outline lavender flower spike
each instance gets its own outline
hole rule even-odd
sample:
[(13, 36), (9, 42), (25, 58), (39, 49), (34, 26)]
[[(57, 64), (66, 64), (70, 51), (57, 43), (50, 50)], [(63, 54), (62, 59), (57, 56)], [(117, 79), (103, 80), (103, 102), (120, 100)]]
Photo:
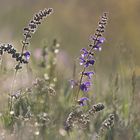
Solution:
[[(81, 55), (79, 59), (80, 59), (80, 65), (83, 65), (83, 70), (82, 68), (80, 79), (79, 77), (78, 84), (79, 88), (78, 88), (76, 96), (76, 100), (78, 100), (78, 95), (79, 97), (80, 90), (84, 92), (88, 92), (89, 90), (90, 85), (91, 87), (91, 82), (89, 80), (91, 80), (91, 78), (94, 73), (95, 72), (91, 72), (87, 70), (90, 66), (94, 66), (95, 60), (95, 54), (96, 50), (99, 51), (101, 51), (102, 47), (103, 42), (104, 44), (105, 38), (104, 39), (103, 34), (105, 30), (105, 26), (107, 23), (107, 13), (103, 13), (103, 15), (100, 20), (97, 28), (95, 34), (90, 36), (91, 43), (90, 44), (88, 49), (84, 48), (81, 49)], [(88, 77), (88, 81), (85, 81), (87, 78)]]

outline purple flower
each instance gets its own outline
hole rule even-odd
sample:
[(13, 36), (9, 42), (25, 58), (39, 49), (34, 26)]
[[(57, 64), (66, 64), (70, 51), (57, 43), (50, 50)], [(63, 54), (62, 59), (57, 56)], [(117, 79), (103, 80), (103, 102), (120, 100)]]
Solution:
[(80, 65), (82, 65), (87, 61), (83, 58), (82, 57), (78, 58), (80, 59)]
[[(87, 92), (88, 92), (92, 83), (91, 82), (92, 75), (95, 73), (92, 71), (88, 71), (88, 70), (92, 65), (93, 67), (96, 59), (95, 58), (96, 50), (99, 51), (101, 51), (102, 47), (103, 42), (104, 44), (105, 39), (102, 35), (102, 34), (105, 30), (104, 29), (107, 22), (106, 23), (107, 19), (107, 15), (105, 12), (104, 14), (99, 22), (98, 27), (96, 30), (95, 34), (90, 36), (90, 40), (91, 42), (88, 49), (84, 48), (81, 49), (81, 55), (79, 59), (80, 59), (80, 65), (84, 65), (82, 66), (83, 68), (81, 73), (80, 73), (81, 75), (78, 82), (77, 86), (80, 88), (77, 90), (76, 99), (78, 99), (80, 92), (80, 91)], [(85, 101), (89, 100), (88, 99), (87, 97), (84, 97), (79, 100), (78, 101), (79, 105), (83, 106), (85, 105)], [(76, 84), (72, 82), (72, 85), (74, 85)], [(86, 78), (86, 82), (85, 80)]]
[(93, 72), (84, 72), (83, 75), (88, 76), (89, 79), (91, 79), (91, 76), (95, 73)]
[(95, 46), (94, 45), (94, 50), (98, 50), (101, 51), (101, 49), (102, 49), (100, 45), (104, 43), (105, 39), (104, 37), (100, 37), (99, 39), (98, 37), (98, 40)]
[(102, 49), (102, 47), (98, 45), (95, 45), (94, 47), (94, 51), (95, 50), (101, 51)]
[(78, 100), (79, 105), (84, 106), (86, 105), (86, 101), (90, 100), (86, 97), (83, 97)]
[(29, 61), (30, 56), (30, 52), (28, 51), (27, 50), (24, 54), (24, 55), (27, 61), (28, 59)]
[(97, 41), (98, 42), (94, 45), (89, 45), (89, 46), (94, 48), (94, 50), (98, 50), (101, 51), (101, 49), (102, 49), (100, 45), (104, 43), (105, 39), (104, 37), (101, 37), (97, 39), (93, 36), (91, 36), (91, 40)]
[(99, 44), (103, 44), (105, 40), (105, 38), (103, 37), (101, 37), (99, 38), (97, 43)]
[(88, 92), (89, 88), (91, 84), (88, 80), (87, 82), (85, 82), (80, 85), (80, 89), (84, 92)]
[(105, 40), (105, 38), (104, 37), (100, 37), (98, 38), (93, 35), (91, 35), (90, 38), (90, 40), (95, 41), (97, 41), (97, 46), (99, 44), (103, 44)]
[(89, 59), (91, 60), (87, 60), (86, 64), (85, 62), (85, 67), (87, 67), (91, 65), (94, 65), (95, 61), (94, 59)]
[(82, 48), (81, 50), (82, 54), (81, 53), (82, 58), (86, 57), (88, 54), (88, 52), (86, 48)]
[(85, 67), (87, 67), (91, 65), (94, 65), (95, 61), (93, 58), (92, 59), (90, 55), (88, 60), (85, 60), (85, 59), (81, 57), (79, 58), (80, 60), (80, 65), (83, 65), (83, 63)]

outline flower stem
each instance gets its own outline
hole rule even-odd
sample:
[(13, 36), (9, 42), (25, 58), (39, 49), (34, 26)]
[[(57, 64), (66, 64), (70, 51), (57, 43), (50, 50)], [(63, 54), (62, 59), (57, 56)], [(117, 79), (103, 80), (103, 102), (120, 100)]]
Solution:
[[(100, 37), (101, 29), (99, 29), (99, 30), (94, 41), (93, 45), (88, 52), (86, 61), (88, 61), (88, 59), (93, 50), (97, 43), (98, 37)], [(80, 86), (81, 86), (84, 75), (84, 73), (86, 69), (86, 67), (84, 67), (82, 71), (81, 78), (80, 76), (79, 86), (76, 96), (76, 103), (77, 101), (79, 96), (80, 90)], [(85, 61), (85, 63), (86, 63), (86, 62)]]
[[(25, 50), (28, 37), (26, 35), (25, 38), (23, 42), (22, 41), (23, 44), (21, 52), (21, 57), (23, 57), (24, 50)], [(21, 63), (20, 61), (17, 65), (18, 68), (19, 68)], [(26, 33), (29, 34), (31, 32), (29, 31)], [(17, 72), (19, 69), (16, 69), (16, 74)]]

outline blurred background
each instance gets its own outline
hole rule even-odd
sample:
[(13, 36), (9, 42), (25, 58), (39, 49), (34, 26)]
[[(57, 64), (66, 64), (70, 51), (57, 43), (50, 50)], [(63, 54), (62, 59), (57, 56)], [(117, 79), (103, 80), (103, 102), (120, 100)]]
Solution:
[[(138, 80), (140, 75), (140, 63), (139, 59), (140, 51), (140, 43), (139, 39), (140, 33), (140, 27), (139, 29), (140, 21), (139, 15), (140, 9), (140, 4), (139, 0), (129, 0), (125, 1), (105, 0), (101, 1), (97, 0), (59, 0), (55, 1), (49, 0), (43, 0), (39, 1), (35, 0), (11, 0), (0, 0), (0, 43), (10, 43), (14, 45), (20, 52), (21, 48), (21, 41), (23, 38), (23, 28), (26, 27), (35, 12), (37, 12), (41, 9), (52, 7), (54, 9), (54, 13), (44, 21), (32, 38), (31, 43), (29, 49), (32, 54), (32, 60), (31, 65), (37, 66), (38, 60), (40, 57), (40, 50), (44, 41), (50, 44), (55, 37), (59, 41), (61, 45), (60, 50), (60, 54), (63, 54), (58, 57), (60, 65), (67, 66), (67, 69), (65, 69), (66, 74), (71, 76), (72, 66), (74, 62), (75, 58), (79, 57), (81, 48), (86, 47), (89, 43), (89, 36), (93, 34), (98, 24), (99, 19), (103, 12), (109, 12), (109, 19), (105, 34), (104, 35), (106, 39), (103, 49), (97, 56), (97, 63), (96, 70), (100, 76), (105, 78), (109, 75), (115, 75), (115, 73), (123, 72), (123, 74), (128, 75), (134, 70), (135, 70)], [(12, 65), (9, 60), (7, 63), (5, 62), (5, 67), (13, 68), (13, 63)], [(1, 78), (0, 82), (4, 81)], [(37, 67), (32, 70), (35, 71)], [(61, 66), (59, 67), (61, 71)]]

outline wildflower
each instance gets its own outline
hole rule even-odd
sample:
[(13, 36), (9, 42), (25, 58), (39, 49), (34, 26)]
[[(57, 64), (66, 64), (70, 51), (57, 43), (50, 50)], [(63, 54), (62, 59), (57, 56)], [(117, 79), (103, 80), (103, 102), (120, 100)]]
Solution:
[(100, 44), (104, 43), (105, 39), (104, 37), (101, 37), (99, 38), (97, 43)]
[(82, 58), (86, 57), (88, 54), (88, 52), (86, 48), (82, 48), (81, 51), (82, 52), (84, 53), (81, 54)]
[(94, 45), (94, 50), (96, 50), (101, 51), (102, 49), (102, 47), (97, 45), (95, 47)]
[(89, 67), (90, 65), (94, 65), (95, 61), (94, 59), (90, 59), (86, 60), (84, 58), (80, 57), (80, 65), (83, 65), (84, 63), (84, 67)]
[(91, 76), (95, 73), (93, 72), (83, 72), (83, 75), (87, 76), (90, 80), (91, 78)]
[(87, 92), (88, 91), (91, 84), (88, 80), (87, 82), (85, 82), (80, 85), (80, 89), (85, 92)]
[(102, 48), (101, 47), (105, 40), (105, 39), (102, 34), (105, 30), (105, 26), (107, 23), (107, 13), (104, 13), (100, 20), (97, 28), (95, 34), (90, 36), (90, 40), (92, 41), (90, 45), (89, 44), (90, 49), (88, 51), (86, 48), (82, 48), (81, 50), (82, 54), (81, 52), (81, 57), (79, 58), (80, 60), (80, 65), (83, 65), (84, 68), (82, 69), (79, 85), (79, 89), (77, 94), (75, 95), (78, 97), (76, 97), (78, 100), (79, 91), (81, 90), (85, 92), (87, 92), (88, 91), (91, 84), (88, 80), (88, 82), (83, 82), (86, 75), (90, 81), (91, 77), (94, 73), (95, 72), (86, 72), (89, 67), (89, 66), (93, 66), (95, 62), (95, 58), (94, 55), (96, 50), (101, 51)]
[(80, 59), (80, 65), (82, 65), (87, 61), (82, 57), (78, 58)]
[(29, 61), (30, 56), (30, 52), (28, 51), (27, 50), (24, 54), (24, 55), (27, 61), (28, 59)]
[(89, 52), (86, 48), (82, 48), (81, 51), (82, 52), (81, 57), (84, 59), (86, 57), (89, 59), (93, 58), (94, 53), (93, 52)]
[(91, 66), (89, 65), (94, 65), (95, 61), (94, 59), (91, 59), (87, 60), (87, 61), (84, 66), (87, 67)]
[(78, 102), (80, 106), (85, 106), (86, 105), (86, 101), (90, 100), (86, 97), (83, 97), (79, 99)]
[[(47, 8), (49, 9), (45, 9), (40, 11), (36, 14), (34, 15), (32, 19), (29, 23), (28, 26), (24, 28), (23, 32), (24, 38), (24, 40), (22, 40), (22, 50), (20, 54), (18, 54), (17, 55), (16, 50), (12, 49), (9, 49), (8, 53), (11, 53), (13, 58), (16, 58), (16, 61), (19, 61), (17, 65), (15, 67), (16, 70), (23, 68), (19, 65), (22, 63), (26, 64), (27, 63), (28, 63), (27, 59), (28, 61), (30, 57), (30, 52), (28, 52), (28, 51), (24, 53), (24, 49), (25, 51), (26, 49), (29, 45), (30, 42), (28, 41), (32, 38), (32, 34), (34, 34), (35, 33), (37, 29), (39, 24), (41, 24), (42, 20), (50, 15), (53, 11), (53, 9), (51, 8)], [(24, 61), (23, 57), (24, 55), (25, 59)], [(0, 55), (2, 52), (3, 51), (0, 51)]]
[(97, 38), (97, 40), (96, 37), (93, 35), (91, 35), (90, 38), (91, 41), (95, 41), (95, 38), (96, 40), (98, 45), (99, 44), (103, 44), (105, 40), (105, 39), (106, 38), (102, 37)]
[[(97, 41), (95, 45), (90, 45), (88, 46), (94, 48), (94, 50), (99, 50), (100, 52), (102, 48), (101, 45), (102, 44), (104, 43), (105, 39), (104, 37), (100, 37), (97, 39), (95, 40)], [(92, 36), (91, 38), (93, 38), (90, 40), (95, 41), (94, 37), (95, 39), (95, 37)]]

